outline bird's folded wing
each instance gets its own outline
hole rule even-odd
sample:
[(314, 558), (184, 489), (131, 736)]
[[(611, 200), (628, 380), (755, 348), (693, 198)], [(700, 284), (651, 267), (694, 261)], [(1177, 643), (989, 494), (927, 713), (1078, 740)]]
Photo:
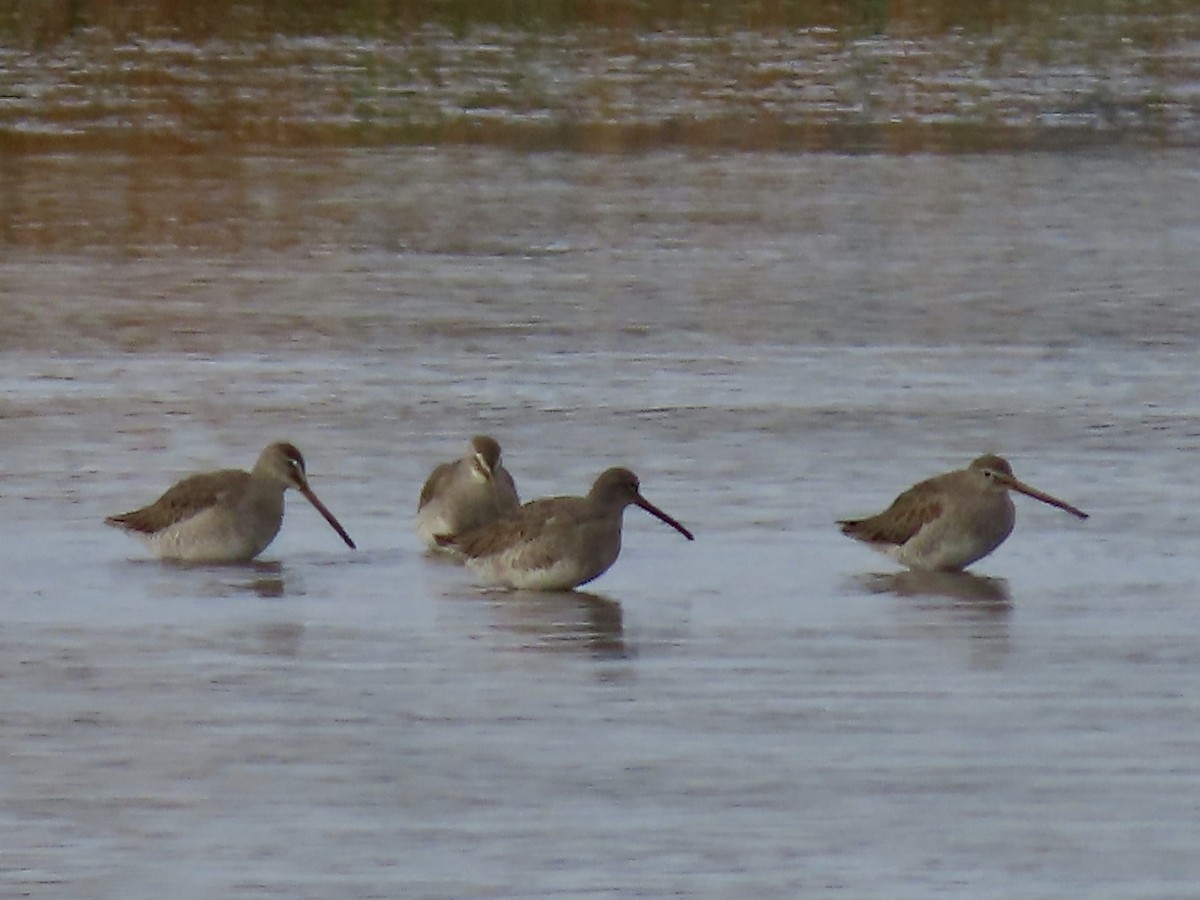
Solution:
[(944, 511), (938, 492), (922, 482), (900, 495), (887, 510), (875, 516), (858, 520), (844, 520), (839, 522), (843, 533), (867, 543), (901, 546), (914, 537), (924, 526), (937, 519)]
[(245, 481), (250, 477), (248, 473), (236, 470), (228, 470), (194, 475), (182, 480), (172, 487), (151, 505), (106, 519), (108, 523), (141, 533), (152, 534), (193, 517), (201, 512), (218, 504), (229, 493), (242, 489)]

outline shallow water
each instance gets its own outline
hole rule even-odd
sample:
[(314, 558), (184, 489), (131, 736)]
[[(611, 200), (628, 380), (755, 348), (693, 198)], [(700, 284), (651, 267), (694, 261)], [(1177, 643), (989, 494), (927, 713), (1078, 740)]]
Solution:
[[(120, 156), (25, 157), (0, 271), (0, 422), (3, 432), (0, 646), (0, 892), (43, 897), (512, 897), (583, 896), (1185, 897), (1200, 877), (1193, 832), (1200, 795), (1195, 485), (1197, 309), (1192, 265), (1200, 248), (1200, 170), (1191, 154), (857, 157), (751, 154), (602, 157), (433, 148), (245, 157), (221, 177), (191, 159), (137, 168)], [(633, 508), (620, 561), (585, 594), (545, 596), (483, 592), (462, 569), (422, 556), (410, 519), (423, 476), (480, 430), (497, 435), (524, 497), (580, 492), (609, 464), (633, 466), (648, 498), (696, 531), (694, 545)], [(305, 450), (313, 487), (360, 544), (351, 553), (302, 498), (291, 496), (284, 531), (255, 567), (158, 565), (101, 517), (147, 501), (190, 470), (250, 465), (263, 443), (286, 436)], [(970, 577), (915, 578), (837, 534), (833, 519), (878, 510), (906, 485), (990, 450), (1005, 453), (1020, 477), (1093, 513), (1086, 524), (1020, 497), (1016, 533)]]

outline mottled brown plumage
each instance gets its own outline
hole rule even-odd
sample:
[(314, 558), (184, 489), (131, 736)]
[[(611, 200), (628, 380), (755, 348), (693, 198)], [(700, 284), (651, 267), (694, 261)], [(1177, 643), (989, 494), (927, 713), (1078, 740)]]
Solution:
[(307, 481), (304, 458), (291, 443), (279, 442), (264, 448), (251, 472), (229, 469), (190, 476), (181, 480), (150, 505), (105, 519), (106, 523), (142, 537), (158, 557), (191, 561), (242, 561), (254, 558), (270, 544), (281, 527), (284, 507), (283, 496), (288, 487), (296, 488), (307, 498), (352, 549), (356, 546), (342, 526), (311, 490)]
[(423, 485), (419, 498), (415, 529), (429, 548), (445, 547), (459, 534), (488, 523), (516, 510), (521, 505), (514, 481), (501, 462), (501, 448), (491, 436), (479, 435), (472, 438), (465, 457), (438, 465)]
[(916, 485), (903, 493), (883, 512), (865, 519), (838, 521), (843, 533), (867, 543), (902, 545), (915, 536), (921, 529), (942, 515), (945, 506), (940, 499), (941, 486), (936, 479), (929, 479)]
[(201, 511), (220, 504), (245, 491), (251, 477), (247, 471), (228, 469), (193, 475), (183, 479), (170, 488), (154, 503), (136, 510), (106, 518), (106, 523), (144, 534), (153, 534), (192, 517)]
[(868, 544), (912, 569), (960, 570), (990, 553), (1008, 537), (1015, 523), (1015, 508), (1008, 492), (1014, 490), (1066, 511), (1080, 518), (1087, 518), (1087, 514), (1016, 479), (1008, 462), (999, 456), (988, 454), (975, 459), (968, 468), (947, 473), (921, 482), (904, 492), (883, 512), (868, 518), (838, 521), (843, 533)]
[(522, 589), (565, 590), (584, 584), (604, 573), (615, 561), (620, 553), (622, 513), (629, 504), (640, 506), (691, 540), (693, 536), (685, 527), (642, 497), (637, 476), (626, 468), (612, 468), (601, 474), (586, 497), (559, 497), (531, 501), (509, 516), (463, 534), (451, 544), (466, 557), (467, 565), (490, 582)]

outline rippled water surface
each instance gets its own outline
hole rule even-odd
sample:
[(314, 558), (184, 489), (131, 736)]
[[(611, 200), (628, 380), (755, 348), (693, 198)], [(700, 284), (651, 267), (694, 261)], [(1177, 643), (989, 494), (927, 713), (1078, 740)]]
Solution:
[[(1191, 897), (1200, 874), (1194, 831), (1200, 800), (1200, 622), (1196, 477), (1200, 168), (1193, 153), (1131, 149), (1041, 154), (854, 156), (660, 150), (627, 156), (421, 146), (203, 154), (72, 152), (6, 158), (0, 266), (0, 572), (0, 894), (39, 897), (887, 897)], [(422, 556), (411, 522), (421, 480), (477, 431), (497, 435), (524, 497), (581, 492), (610, 464), (635, 468), (647, 497), (696, 531), (695, 544), (631, 508), (620, 561), (585, 593), (541, 595), (485, 592), (461, 568)], [(148, 501), (186, 472), (250, 464), (266, 442), (287, 437), (304, 449), (313, 487), (360, 544), (353, 552), (295, 495), (281, 535), (255, 566), (187, 567), (158, 564), (101, 518)], [(971, 576), (913, 576), (836, 533), (835, 518), (878, 511), (907, 485), (991, 450), (1007, 455), (1020, 477), (1093, 513), (1086, 523), (1019, 497), (1016, 533)]]

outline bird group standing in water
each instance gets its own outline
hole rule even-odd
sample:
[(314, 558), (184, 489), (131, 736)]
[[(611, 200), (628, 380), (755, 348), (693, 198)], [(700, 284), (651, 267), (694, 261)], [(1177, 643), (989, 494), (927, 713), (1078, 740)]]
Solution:
[[(691, 531), (642, 496), (638, 477), (629, 469), (616, 467), (601, 472), (586, 495), (551, 497), (521, 504), (515, 482), (501, 461), (501, 449), (494, 437), (473, 436), (463, 457), (436, 466), (420, 490), (415, 527), (427, 550), (456, 557), (487, 583), (515, 589), (548, 591), (569, 590), (596, 579), (614, 564), (620, 552), (623, 512), (634, 504), (692, 540)], [(251, 472), (230, 469), (194, 475), (181, 480), (150, 505), (104, 520), (143, 539), (158, 558), (191, 562), (235, 562), (251, 560), (263, 552), (281, 529), (285, 491), (292, 487), (303, 494), (352, 550), (356, 543), (309, 486), (304, 459), (295, 445), (280, 441), (264, 448)], [(868, 545), (914, 571), (958, 572), (994, 551), (1013, 531), (1016, 510), (1009, 492), (1016, 491), (1086, 520), (1086, 512), (1018, 480), (1005, 459), (989, 454), (975, 459), (968, 467), (924, 480), (900, 494), (888, 508), (874, 516), (837, 522), (843, 533)]]

